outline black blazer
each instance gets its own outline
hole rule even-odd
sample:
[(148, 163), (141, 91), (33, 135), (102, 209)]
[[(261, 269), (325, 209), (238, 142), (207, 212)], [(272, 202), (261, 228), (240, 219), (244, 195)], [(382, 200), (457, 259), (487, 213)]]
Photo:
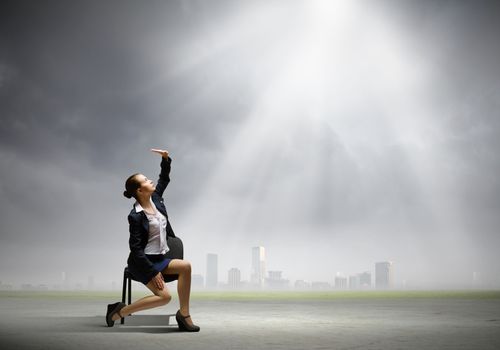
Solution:
[[(127, 262), (129, 270), (133, 277), (146, 285), (158, 272), (153, 268), (153, 264), (144, 253), (148, 240), (149, 232), (149, 221), (144, 211), (137, 212), (134, 205), (128, 216), (129, 228), (130, 236), (129, 240), (130, 252)], [(162, 196), (165, 189), (170, 181), (169, 175), (171, 168), (171, 163), (172, 159), (170, 157), (166, 158), (162, 157), (161, 166), (161, 170), (155, 190), (152, 194), (151, 198), (156, 207), (167, 219), (167, 242), (169, 237), (176, 237), (170, 224)]]

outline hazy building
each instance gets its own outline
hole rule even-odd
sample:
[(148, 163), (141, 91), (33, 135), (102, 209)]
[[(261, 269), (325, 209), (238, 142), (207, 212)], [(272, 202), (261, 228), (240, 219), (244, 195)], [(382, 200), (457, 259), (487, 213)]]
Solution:
[(358, 275), (359, 277), (359, 287), (362, 288), (370, 288), (371, 286), (371, 273), (367, 271), (363, 272)]
[(252, 267), (251, 280), (252, 284), (262, 287), (264, 286), (265, 276), (266, 272), (265, 263), (265, 250), (263, 246), (252, 247)]
[(342, 276), (336, 276), (335, 279), (335, 288), (338, 289), (346, 289), (347, 287), (347, 278)]
[(349, 288), (352, 289), (357, 289), (359, 288), (359, 284), (360, 278), (359, 274), (357, 275), (353, 275), (349, 276)]
[(394, 284), (393, 277), (393, 262), (388, 261), (384, 262), (377, 262), (375, 265), (375, 285), (377, 289), (383, 289), (392, 288)]
[(327, 282), (317, 281), (316, 282), (312, 282), (311, 288), (314, 290), (326, 290), (331, 289), (331, 285)]
[(269, 280), (277, 281), (282, 279), (282, 271), (270, 271), (268, 272)]
[(311, 288), (311, 284), (308, 282), (304, 280), (296, 280), (294, 284), (294, 288), (297, 289), (306, 290), (304, 289), (309, 289)]
[(229, 288), (231, 288), (235, 289), (240, 288), (241, 284), (241, 273), (239, 269), (237, 268), (231, 268), (228, 272), (228, 284)]
[(207, 253), (207, 264), (206, 283), (206, 287), (209, 288), (216, 288), (218, 284), (218, 258), (217, 254), (213, 254), (209, 253), (208, 255)]
[(473, 272), (472, 273), (472, 284), (473, 288), (477, 288), (481, 287), (482, 283), (481, 276), (480, 272), (475, 271)]
[(13, 290), (13, 286), (12, 284), (8, 284), (2, 283), (0, 280), (0, 290), (5, 291), (9, 290)]
[(26, 283), (25, 283), (21, 285), (21, 290), (35, 290), (35, 288), (32, 284)]
[(266, 283), (269, 288), (274, 289), (283, 289), (288, 287), (289, 281), (290, 280), (284, 279), (282, 277), (282, 271), (269, 271), (268, 274), (269, 277), (266, 279)]
[(70, 288), (69, 281), (69, 277), (67, 273), (63, 271), (61, 274), (62, 286), (63, 289), (65, 290), (69, 290)]

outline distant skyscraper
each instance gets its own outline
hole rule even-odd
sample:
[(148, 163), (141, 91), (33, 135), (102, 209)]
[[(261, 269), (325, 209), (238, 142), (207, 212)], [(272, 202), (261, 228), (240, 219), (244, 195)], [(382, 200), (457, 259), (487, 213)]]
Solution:
[(335, 288), (338, 289), (346, 289), (347, 287), (347, 278), (342, 276), (336, 276), (335, 279)]
[(367, 271), (364, 272), (359, 274), (359, 286), (362, 288), (370, 288), (371, 286), (371, 273)]
[(216, 288), (218, 284), (218, 258), (217, 254), (213, 254), (209, 253), (208, 255), (207, 253), (207, 264), (206, 283), (206, 287), (209, 288)]
[(282, 271), (270, 271), (268, 272), (269, 276), (269, 279), (273, 281), (277, 281), (281, 280)]
[(252, 270), (251, 279), (252, 283), (259, 286), (259, 287), (263, 287), (265, 279), (266, 270), (265, 265), (265, 250), (263, 246), (252, 247)]
[(480, 287), (481, 283), (481, 276), (480, 272), (475, 271), (473, 272), (472, 273), (472, 283), (473, 287)]
[(239, 269), (235, 268), (231, 268), (228, 272), (228, 284), (230, 288), (234, 288), (235, 289), (240, 287), (241, 281), (241, 273)]
[(268, 274), (269, 277), (266, 280), (266, 284), (269, 288), (274, 289), (281, 289), (288, 288), (289, 284), (289, 280), (285, 279), (282, 278), (282, 271), (269, 271)]
[(69, 283), (69, 279), (67, 273), (63, 271), (61, 274), (62, 284), (64, 290), (69, 290), (70, 286)]
[(304, 280), (296, 280), (294, 286), (297, 289), (309, 289), (311, 288), (311, 284), (308, 282)]
[(359, 283), (360, 277), (359, 279), (359, 274), (357, 275), (353, 275), (349, 276), (349, 288), (352, 289), (358, 289), (359, 287)]
[(394, 283), (393, 278), (393, 262), (377, 262), (375, 265), (375, 284), (377, 289), (381, 289), (392, 288)]

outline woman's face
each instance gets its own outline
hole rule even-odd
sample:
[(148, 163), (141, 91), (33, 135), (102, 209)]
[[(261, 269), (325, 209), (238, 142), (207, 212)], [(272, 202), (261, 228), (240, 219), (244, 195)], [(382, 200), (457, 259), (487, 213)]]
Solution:
[(141, 192), (145, 194), (149, 194), (155, 191), (155, 185), (152, 180), (148, 179), (147, 177), (142, 174), (138, 174), (140, 175), (137, 175), (137, 180), (139, 181), (141, 185), (139, 189), (138, 188), (138, 192)]

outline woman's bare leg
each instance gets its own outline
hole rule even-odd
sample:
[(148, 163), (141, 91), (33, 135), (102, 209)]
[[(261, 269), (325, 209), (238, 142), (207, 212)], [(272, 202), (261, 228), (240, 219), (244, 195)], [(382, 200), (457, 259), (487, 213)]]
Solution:
[[(177, 284), (177, 289), (179, 297), (180, 309), (181, 314), (185, 316), (189, 314), (189, 305), (191, 282), (191, 265), (189, 261), (178, 259), (173, 259), (169, 264), (162, 272), (164, 274), (178, 274), (179, 276)], [(185, 320), (190, 325), (194, 325), (190, 317)]]
[[(149, 309), (167, 304), (172, 298), (165, 284), (163, 290), (159, 290), (156, 286), (152, 280), (146, 285), (155, 295), (146, 296), (136, 301), (131, 304), (126, 306), (120, 310), (120, 314), (124, 317), (141, 310)], [(117, 320), (121, 318), (117, 313), (112, 316), (112, 320)]]

